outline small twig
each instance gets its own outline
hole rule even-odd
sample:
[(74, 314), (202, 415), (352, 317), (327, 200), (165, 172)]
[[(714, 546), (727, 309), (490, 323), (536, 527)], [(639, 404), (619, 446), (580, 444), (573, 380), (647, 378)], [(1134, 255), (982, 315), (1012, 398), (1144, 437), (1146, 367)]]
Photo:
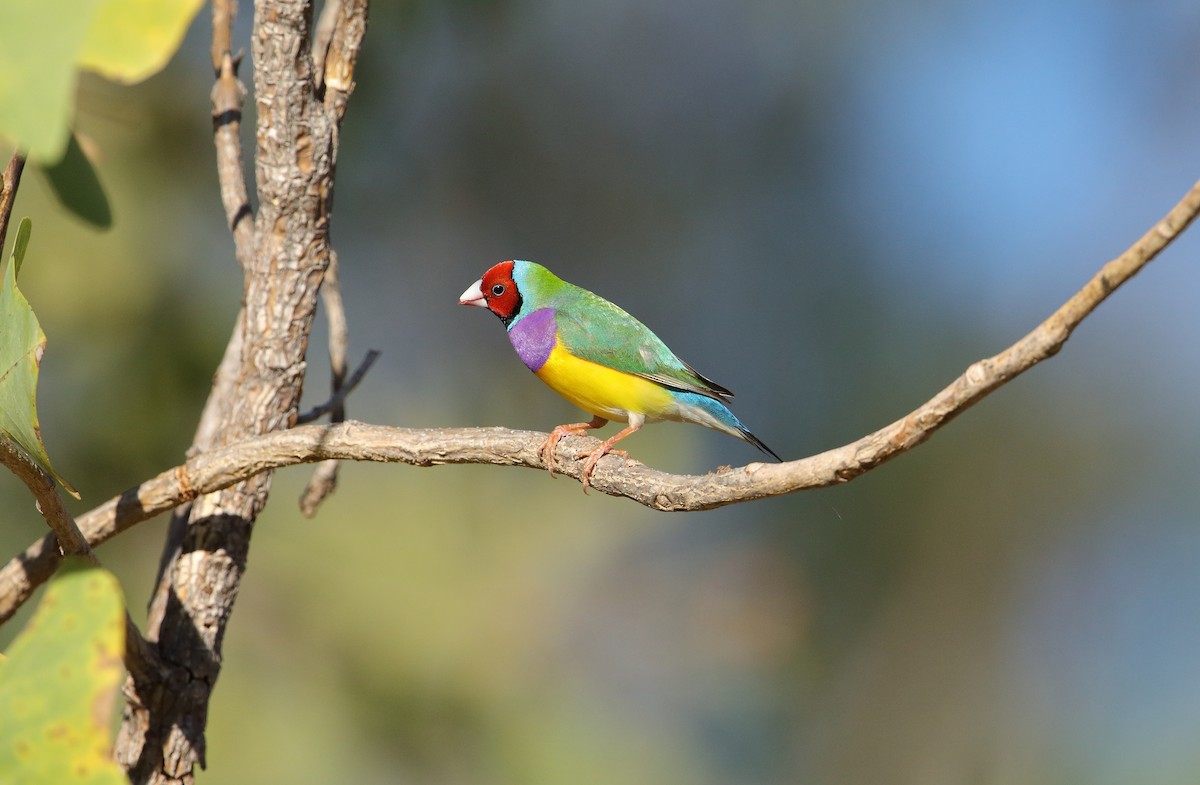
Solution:
[(12, 209), (23, 170), (25, 159), (19, 150), (15, 150), (3, 173), (0, 185), (0, 252), (3, 251), (8, 227)]
[(212, 7), (212, 39), (210, 52), (214, 75), (221, 76), (224, 56), (232, 51), (232, 30), (233, 24), (236, 19), (238, 7), (237, 0), (213, 0)]
[[(313, 37), (312, 46), (315, 85), (325, 107), (333, 116), (333, 155), (335, 164), (339, 148), (340, 126), (353, 85), (353, 73), (367, 23), (368, 0), (326, 0)], [(345, 355), (348, 343), (346, 323), (338, 281), (338, 261), (336, 253), (331, 249), (328, 269), (325, 276), (321, 293), (326, 309), (330, 330), (330, 350), (334, 395), (330, 421), (336, 423), (345, 419), (342, 401), (357, 382), (345, 386), (340, 383), (346, 367)], [(330, 459), (317, 467), (301, 495), (300, 508), (305, 517), (313, 517), (320, 503), (336, 489), (339, 462)], [(375, 358), (369, 353), (363, 372)], [(304, 415), (297, 422), (307, 422)]]
[[(340, 126), (353, 85), (353, 72), (367, 23), (368, 0), (326, 0), (313, 37), (312, 46), (315, 85), (325, 107), (333, 116), (333, 155), (335, 164), (339, 146)], [(346, 324), (337, 277), (338, 262), (336, 253), (331, 248), (329, 263), (321, 292), (330, 328), (330, 350), (334, 396), (330, 420), (335, 423), (344, 420), (342, 401), (357, 381), (345, 387), (340, 383), (346, 367), (345, 355), (348, 343)], [(330, 459), (317, 467), (301, 495), (299, 508), (306, 517), (314, 516), (320, 503), (336, 489), (339, 462)], [(302, 417), (298, 422), (309, 421)]]
[[(309, 518), (314, 517), (319, 506), (326, 498), (336, 490), (340, 460), (336, 459), (329, 459), (319, 463), (302, 492), (299, 503), (302, 514)], [(343, 402), (346, 397), (361, 381), (380, 353), (375, 350), (370, 350), (357, 370), (347, 383), (337, 388), (332, 398), (327, 402), (305, 413), (303, 422), (309, 422), (318, 418), (326, 412), (331, 413), (331, 422), (335, 423), (344, 422), (344, 411)]]
[(302, 514), (307, 518), (314, 518), (318, 508), (323, 501), (336, 490), (338, 473), (340, 463), (339, 459), (328, 459), (318, 464), (300, 496), (299, 505)]
[(65, 506), (59, 493), (56, 479), (35, 463), (20, 449), (4, 438), (0, 438), (0, 464), (12, 471), (27, 487), (34, 497), (38, 511), (42, 514), (56, 539), (59, 548), (64, 555), (80, 555), (95, 566), (98, 562), (87, 539), (78, 527), (75, 520)]
[(343, 386), (339, 387), (329, 400), (299, 415), (296, 421), (298, 425), (310, 423), (342, 406), (346, 398), (358, 385), (380, 355), (379, 350), (369, 350), (361, 363)]
[(324, 90), (324, 74), (325, 62), (331, 39), (337, 22), (341, 7), (341, 0), (326, 0), (314, 30), (312, 46), (312, 55), (314, 71), (314, 81), (319, 91)]
[[(333, 397), (327, 405), (331, 423), (337, 423), (345, 420), (344, 400), (349, 391), (344, 392), (349, 338), (347, 321), (340, 289), (338, 254), (331, 248), (329, 254), (329, 264), (322, 284), (321, 295), (325, 310), (329, 333), (328, 340), (331, 371), (331, 385)], [(300, 508), (305, 517), (314, 517), (321, 502), (336, 490), (339, 461), (329, 460), (318, 465), (305, 487), (300, 498)], [(369, 361), (373, 362), (378, 353), (372, 351), (368, 356)]]
[(211, 53), (216, 79), (211, 94), (214, 139), (221, 196), (229, 227), (233, 235), (237, 260), (244, 270), (253, 251), (253, 227), (252, 216), (244, 173), (240, 131), (246, 88), (236, 74), (241, 57), (232, 53), (232, 27), (237, 11), (237, 0), (213, 0), (213, 37)]
[[(319, 85), (324, 87), (324, 105), (335, 113), (336, 124), (340, 125), (349, 96), (354, 86), (354, 71), (359, 50), (364, 36), (368, 18), (368, 0), (330, 0), (322, 15), (314, 46), (319, 45), (324, 54)], [(327, 44), (321, 41), (327, 18), (331, 20)]]
[[(328, 327), (328, 343), (331, 372), (331, 392), (335, 394), (343, 387), (348, 366), (349, 331), (340, 286), (339, 259), (337, 252), (331, 248), (329, 252), (329, 264), (322, 282), (321, 297), (325, 310)], [(343, 402), (345, 395), (330, 410), (332, 423), (343, 421), (345, 417)]]

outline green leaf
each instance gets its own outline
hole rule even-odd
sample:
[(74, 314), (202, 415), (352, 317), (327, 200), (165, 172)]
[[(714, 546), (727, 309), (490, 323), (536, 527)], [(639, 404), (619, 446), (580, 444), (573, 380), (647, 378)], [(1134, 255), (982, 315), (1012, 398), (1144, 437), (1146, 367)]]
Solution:
[(23, 218), (19, 224), (13, 247), (11, 262), (14, 272), (14, 277), (19, 274), (28, 246), (31, 233), (31, 221), (27, 218)]
[(39, 162), (55, 162), (61, 157), (67, 146), (74, 96), (76, 60), (100, 0), (1, 0), (0, 5), (0, 136), (24, 149), (30, 158)]
[(105, 0), (98, 12), (79, 53), (78, 62), (80, 67), (91, 69), (110, 79), (127, 83), (138, 82), (161, 70), (178, 48), (187, 29), (204, 0)]
[(77, 135), (72, 133), (65, 154), (58, 163), (44, 167), (44, 171), (55, 194), (62, 205), (80, 218), (98, 228), (106, 229), (112, 226), (112, 216), (110, 206), (97, 174), (78, 142)]
[(24, 149), (30, 159), (42, 163), (55, 163), (67, 149), (72, 116), (77, 67), (90, 68), (109, 78), (126, 83), (138, 82), (161, 69), (177, 49), (203, 0), (0, 0), (0, 136)]
[(129, 785), (126, 776), (111, 756), (111, 729), (124, 651), (124, 603), (116, 577), (103, 569), (89, 567), (80, 560), (69, 560), (50, 583), (34, 616), (9, 649), (7, 658), (0, 661), (0, 712), (5, 730), (0, 736), (0, 782), (28, 785)]
[(42, 468), (59, 481), (68, 492), (79, 498), (74, 488), (53, 469), (41, 438), (36, 406), (36, 390), (40, 361), (46, 345), (46, 338), (30, 305), (16, 285), (16, 276), (21, 267), (29, 240), (32, 222), (24, 217), (18, 226), (13, 253), (0, 284), (0, 436), (17, 445)]

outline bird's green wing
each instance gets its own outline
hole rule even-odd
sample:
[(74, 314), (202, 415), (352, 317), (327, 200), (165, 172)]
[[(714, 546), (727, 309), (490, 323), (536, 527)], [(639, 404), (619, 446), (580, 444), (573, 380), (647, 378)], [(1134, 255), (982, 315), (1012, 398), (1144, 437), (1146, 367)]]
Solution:
[(586, 290), (568, 284), (554, 304), (558, 334), (563, 347), (576, 357), (651, 380), (666, 387), (724, 399), (734, 397), (730, 391), (705, 377), (679, 358), (645, 325), (614, 304)]

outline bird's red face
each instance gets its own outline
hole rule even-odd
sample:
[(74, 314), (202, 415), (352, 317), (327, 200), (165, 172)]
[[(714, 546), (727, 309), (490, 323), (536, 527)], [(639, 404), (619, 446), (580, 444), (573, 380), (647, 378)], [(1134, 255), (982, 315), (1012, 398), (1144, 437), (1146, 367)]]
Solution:
[(513, 277), (513, 261), (504, 261), (489, 269), (480, 280), (476, 282), (464, 292), (460, 298), (460, 304), (485, 307), (498, 316), (506, 325), (513, 320), (520, 310), (522, 303), (522, 299)]

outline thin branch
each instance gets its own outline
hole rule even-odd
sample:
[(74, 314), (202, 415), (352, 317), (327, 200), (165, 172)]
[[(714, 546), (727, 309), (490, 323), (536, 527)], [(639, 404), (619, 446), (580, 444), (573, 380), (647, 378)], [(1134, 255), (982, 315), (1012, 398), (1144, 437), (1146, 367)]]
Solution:
[(214, 139), (221, 196), (229, 227), (235, 242), (235, 255), (244, 270), (253, 251), (253, 227), (252, 216), (244, 173), (240, 131), (246, 88), (236, 74), (242, 56), (232, 54), (232, 27), (237, 11), (237, 0), (214, 0), (212, 9), (213, 25), (213, 38), (211, 52), (216, 79), (211, 94)]
[(299, 415), (297, 419), (297, 424), (305, 424), (313, 422), (328, 413), (333, 413), (334, 417), (333, 422), (339, 422), (344, 420), (344, 415), (338, 411), (350, 393), (358, 386), (380, 354), (379, 350), (369, 350), (361, 363), (345, 384), (337, 388), (329, 400)]
[[(321, 19), (321, 27), (325, 26), (327, 17), (333, 20), (326, 45), (319, 41), (324, 55), (319, 85), (323, 88), (325, 106), (332, 111), (338, 125), (344, 115), (347, 101), (354, 87), (354, 70), (368, 20), (368, 0), (333, 0), (327, 4)], [(319, 28), (317, 35), (324, 36), (324, 31)]]
[[(330, 359), (332, 392), (336, 395), (343, 388), (348, 367), (349, 330), (340, 288), (339, 257), (335, 250), (331, 248), (329, 252), (329, 264), (322, 283), (321, 297), (325, 310), (329, 333), (328, 344)], [(345, 394), (330, 407), (331, 422), (339, 422), (345, 419), (344, 404)]]
[(314, 81), (319, 90), (323, 88), (325, 61), (329, 47), (340, 12), (341, 0), (326, 0), (323, 6), (313, 34), (312, 53), (314, 76)]
[[(332, 117), (332, 154), (335, 167), (339, 148), (340, 128), (350, 94), (354, 88), (353, 74), (368, 20), (368, 0), (326, 0), (314, 32), (312, 44), (313, 82), (327, 112)], [(338, 399), (346, 369), (348, 334), (338, 279), (338, 260), (336, 252), (330, 249), (328, 266), (321, 291), (330, 327), (330, 354), (333, 377), (334, 398)], [(318, 465), (300, 497), (300, 508), (305, 517), (313, 517), (322, 501), (336, 489), (339, 462), (329, 460)], [(344, 409), (341, 402), (346, 397), (343, 392), (332, 408), (331, 421), (337, 423), (344, 419)]]
[(302, 514), (307, 518), (313, 518), (322, 502), (336, 490), (338, 473), (340, 461), (336, 459), (329, 459), (318, 464), (300, 496), (299, 505)]
[(56, 541), (56, 546), (66, 555), (80, 555), (94, 565), (99, 564), (86, 537), (79, 529), (75, 520), (65, 506), (59, 493), (56, 480), (27, 456), (23, 451), (4, 438), (0, 438), (0, 464), (12, 471), (27, 487), (35, 498), (37, 508), (48, 524)]
[(3, 252), (10, 216), (23, 170), (25, 159), (20, 150), (16, 150), (4, 170), (0, 184), (0, 252)]
[(237, 0), (213, 0), (212, 6), (212, 40), (210, 48), (210, 53), (214, 74), (221, 75), (224, 56), (232, 51), (232, 30), (233, 24), (236, 19), (238, 7)]
[[(328, 412), (332, 423), (345, 421), (344, 400), (379, 354), (373, 350), (369, 352), (360, 373), (349, 387), (345, 383), (349, 337), (348, 326), (340, 287), (338, 255), (331, 247), (329, 254), (329, 264), (322, 284), (321, 295), (325, 310), (329, 333), (328, 342), (330, 356), (332, 397), (326, 404), (298, 417), (297, 423), (314, 420)], [(314, 517), (320, 504), (336, 490), (339, 462), (333, 459), (318, 464), (300, 497), (300, 508), (305, 517)], [(327, 4), (325, 14), (332, 7)]]
[[(1003, 352), (972, 364), (964, 373), (926, 403), (899, 420), (852, 443), (804, 459), (778, 464), (755, 463), (701, 476), (674, 475), (654, 470), (632, 459), (608, 455), (598, 463), (590, 485), (609, 495), (624, 496), (659, 511), (705, 510), (734, 503), (845, 483), (918, 445), (962, 411), (1039, 362), (1056, 354), (1085, 317), (1173, 241), (1200, 214), (1200, 182), (1160, 221), (1118, 258), (1107, 263), (1084, 287), (1038, 327)], [(203, 494), (283, 466), (333, 459), (405, 463), (418, 466), (449, 464), (486, 464), (546, 468), (538, 452), (546, 434), (497, 428), (405, 429), (351, 422), (328, 426), (305, 426), (261, 436), (202, 454), (141, 484), (79, 518), (79, 525), (93, 546), (140, 522)], [(59, 557), (49, 535), (0, 569), (0, 621), (6, 620), (40, 583), (51, 575)], [(558, 471), (578, 479), (585, 459), (596, 440), (583, 436), (560, 443)]]

